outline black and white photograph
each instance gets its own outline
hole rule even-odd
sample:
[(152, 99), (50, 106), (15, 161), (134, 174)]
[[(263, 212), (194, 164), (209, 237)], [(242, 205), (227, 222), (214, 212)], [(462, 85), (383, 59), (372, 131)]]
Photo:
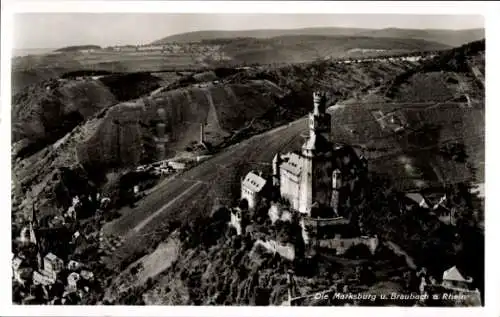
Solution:
[(10, 244), (12, 305), (312, 306), (485, 307), (485, 120), (486, 36), (485, 17), (478, 14), (302, 13), (58, 12), (16, 12), (12, 17), (12, 54), (10, 58), (10, 108), (1, 111), (10, 116), (11, 236)]

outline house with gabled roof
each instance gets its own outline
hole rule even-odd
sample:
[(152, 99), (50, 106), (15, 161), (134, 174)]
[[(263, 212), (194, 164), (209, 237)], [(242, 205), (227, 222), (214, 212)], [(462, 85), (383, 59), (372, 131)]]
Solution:
[(409, 192), (411, 193), (406, 193), (405, 196), (406, 201), (410, 204), (414, 204), (419, 206), (419, 207), (428, 209), (430, 208), (430, 204), (429, 203), (423, 195), (417, 192)]
[(456, 266), (453, 266), (453, 267), (445, 271), (444, 270), (442, 285), (443, 287), (452, 288), (470, 289), (471, 284), (474, 280), (470, 277), (467, 277), (467, 278), (463, 276)]
[(64, 268), (64, 261), (52, 253), (48, 253), (44, 258), (44, 274), (51, 277), (51, 278), (55, 280), (56, 279), (59, 272)]
[(17, 257), (15, 257), (12, 261), (13, 276), (14, 280), (21, 284), (21, 285), (25, 285), (25, 282), (30, 278), (33, 271), (31, 268), (27, 267), (22, 264), (25, 264), (21, 258)]
[(34, 271), (33, 274), (33, 281), (34, 285), (38, 285), (49, 286), (53, 285), (56, 281), (55, 277), (50, 275), (44, 274), (38, 271)]

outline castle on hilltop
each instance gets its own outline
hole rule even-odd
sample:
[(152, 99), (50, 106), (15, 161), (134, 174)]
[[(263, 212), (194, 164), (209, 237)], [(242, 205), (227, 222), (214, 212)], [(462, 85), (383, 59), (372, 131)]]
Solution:
[[(272, 163), (272, 185), (281, 198), (289, 202), (291, 209), (311, 217), (320, 217), (316, 212), (321, 211), (322, 217), (338, 217), (343, 216), (343, 207), (350, 199), (351, 194), (359, 184), (360, 177), (366, 173), (367, 161), (363, 156), (358, 156), (354, 149), (344, 144), (335, 143), (330, 135), (331, 127), (331, 116), (326, 113), (326, 97), (323, 93), (315, 92), (313, 96), (314, 110), (308, 117), (308, 136), (302, 147), (300, 152), (278, 153), (274, 156)], [(262, 196), (267, 180), (259, 174), (252, 171), (242, 180), (242, 198), (247, 199), (250, 207), (255, 206)]]

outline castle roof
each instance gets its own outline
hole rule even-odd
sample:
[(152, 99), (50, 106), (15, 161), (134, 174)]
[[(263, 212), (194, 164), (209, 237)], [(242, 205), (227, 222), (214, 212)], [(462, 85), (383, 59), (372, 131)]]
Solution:
[(409, 199), (413, 201), (422, 207), (426, 208), (430, 208), (429, 207), (424, 197), (419, 193), (407, 193), (405, 196)]
[(15, 258), (14, 259), (12, 263), (13, 268), (16, 269), (20, 268), (21, 265), (23, 261), (21, 258), (17, 257)]
[(285, 160), (281, 166), (282, 169), (286, 170), (292, 174), (295, 175), (299, 175), (301, 171), (302, 163), (302, 159), (298, 154), (291, 152), (284, 156)]
[(266, 180), (260, 176), (251, 171), (246, 176), (242, 184), (243, 185), (251, 190), (251, 191), (256, 192), (260, 192), (264, 187), (266, 183)]
[(55, 280), (51, 277), (43, 274), (37, 271), (34, 271), (32, 277), (35, 284), (50, 285), (55, 283)]
[(472, 279), (470, 278), (467, 279), (463, 277), (463, 276), (459, 271), (456, 266), (453, 266), (453, 267), (443, 272), (443, 280), (465, 282), (472, 282)]
[(51, 253), (48, 253), (45, 257), (45, 259), (47, 259), (51, 261), (61, 260), (57, 257), (57, 256), (50, 252)]

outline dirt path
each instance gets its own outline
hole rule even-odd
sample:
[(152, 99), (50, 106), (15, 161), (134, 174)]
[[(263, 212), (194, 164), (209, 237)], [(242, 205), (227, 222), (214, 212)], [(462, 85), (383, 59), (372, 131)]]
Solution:
[(213, 130), (216, 131), (221, 131), (223, 130), (220, 124), (216, 108), (214, 104), (212, 96), (209, 89), (208, 88), (204, 88), (202, 89), (206, 97), (209, 104), (209, 111), (207, 115), (206, 125), (211, 125)]

